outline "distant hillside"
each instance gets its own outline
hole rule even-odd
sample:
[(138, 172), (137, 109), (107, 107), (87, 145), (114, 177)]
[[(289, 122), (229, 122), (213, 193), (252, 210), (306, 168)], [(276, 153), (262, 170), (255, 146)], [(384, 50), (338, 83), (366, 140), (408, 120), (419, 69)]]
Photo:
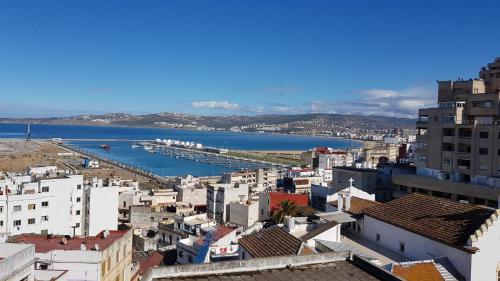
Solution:
[(258, 130), (263, 126), (274, 126), (279, 127), (278, 131), (286, 133), (291, 131), (316, 129), (319, 130), (360, 130), (364, 131), (381, 130), (385, 130), (395, 128), (415, 128), (415, 119), (374, 116), (329, 114), (308, 114), (286, 115), (267, 115), (245, 116), (241, 115), (225, 116), (204, 116), (188, 114), (166, 113), (161, 113), (141, 115), (134, 115), (122, 113), (111, 113), (113, 114), (95, 115), (83, 115), (70, 117), (50, 118), (1, 118), (0, 122), (23, 122), (57, 124), (107, 125), (132, 126), (197, 128), (230, 129), (236, 127), (242, 127), (246, 131)]

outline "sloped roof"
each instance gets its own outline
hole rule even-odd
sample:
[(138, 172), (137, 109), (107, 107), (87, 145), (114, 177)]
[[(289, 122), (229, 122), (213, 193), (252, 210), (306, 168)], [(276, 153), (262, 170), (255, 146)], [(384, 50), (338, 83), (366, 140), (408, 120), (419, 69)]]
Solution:
[(400, 264), (395, 264), (392, 269), (392, 273), (408, 281), (445, 281), (445, 280), (440, 273), (433, 262), (428, 262), (424, 263)]
[(275, 226), (270, 228), (261, 230), (260, 231), (241, 238), (238, 242), (251, 256), (255, 258), (279, 256), (297, 255), (302, 245), (302, 241), (287, 232), (280, 227)]
[(417, 193), (413, 193), (408, 195), (365, 210), (365, 215), (436, 241), (466, 250), (470, 250), (463, 247), (468, 239), (495, 211), (491, 209), (475, 205), (470, 205), (457, 202), (447, 199), (429, 196)]
[[(382, 203), (374, 201), (373, 201), (352, 196), (351, 199), (351, 204), (349, 210), (344, 211), (353, 215), (359, 215), (363, 214), (365, 210), (372, 207), (378, 206)], [(336, 199), (335, 201), (331, 202), (330, 204), (336, 207), (337, 207), (338, 203)], [(344, 199), (343, 206), (347, 206), (345, 204), (345, 197)]]

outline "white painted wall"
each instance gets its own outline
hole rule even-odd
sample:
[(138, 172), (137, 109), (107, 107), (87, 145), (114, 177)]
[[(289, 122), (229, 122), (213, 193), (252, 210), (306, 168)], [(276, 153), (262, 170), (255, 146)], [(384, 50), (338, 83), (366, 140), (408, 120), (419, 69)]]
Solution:
[(494, 220), (493, 223), (483, 235), (477, 242), (473, 242), (472, 246), (479, 248), (479, 252), (476, 252), (472, 257), (471, 277), (470, 280), (497, 280), (497, 268), (500, 268), (500, 255), (498, 250), (500, 246), (500, 224), (498, 220)]
[(90, 236), (94, 236), (106, 229), (109, 230), (116, 230), (118, 226), (118, 186), (104, 186), (95, 187), (87, 186), (85, 189), (85, 211), (87, 214), (85, 221), (85, 235)]
[[(443, 257), (447, 257), (457, 270), (469, 281), (483, 280), (481, 279), (471, 279), (471, 254), (450, 246), (394, 226), (378, 220), (369, 216), (365, 215), (364, 220), (363, 235), (368, 239), (381, 244), (386, 247), (394, 251), (399, 252), (400, 242), (405, 243), (405, 250), (404, 255), (417, 260), (425, 260)], [(376, 242), (376, 233), (380, 234), (380, 241)]]

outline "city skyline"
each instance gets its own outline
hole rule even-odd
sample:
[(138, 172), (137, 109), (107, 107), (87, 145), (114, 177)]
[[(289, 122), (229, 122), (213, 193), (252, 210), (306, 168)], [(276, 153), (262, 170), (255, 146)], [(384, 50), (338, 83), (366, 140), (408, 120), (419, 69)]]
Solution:
[[(495, 13), (500, 4), (488, 0), (477, 6), (455, 1), (402, 3), (396, 1), (344, 3), (291, 1), (285, 4), (275, 1), (253, 3), (211, 2), (188, 3), (179, 1), (156, 1), (144, 6), (130, 2), (110, 3), (91, 2), (71, 3), (56, 1), (41, 3), (29, 2), (0, 4), (0, 26), (3, 42), (0, 46), (0, 117), (41, 117), (118, 112), (137, 114), (164, 112), (194, 113), (202, 115), (328, 113), (382, 115), (400, 117), (417, 117), (417, 109), (435, 105), (437, 96), (435, 79), (452, 80), (459, 75), (465, 79), (478, 77), (479, 68), (499, 55), (495, 47), (500, 40), (496, 30), (487, 28), (495, 25)], [(465, 10), (469, 11), (467, 20), (457, 16)], [(468, 34), (475, 39), (464, 40), (464, 34)]]

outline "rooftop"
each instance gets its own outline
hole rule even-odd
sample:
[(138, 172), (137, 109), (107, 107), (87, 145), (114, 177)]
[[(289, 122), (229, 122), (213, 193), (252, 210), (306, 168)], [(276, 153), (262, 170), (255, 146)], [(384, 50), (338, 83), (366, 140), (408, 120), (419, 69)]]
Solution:
[(141, 277), (142, 276), (151, 268), (159, 265), (163, 262), (164, 256), (161, 254), (155, 251), (146, 252), (142, 251), (143, 252), (134, 252), (133, 255), (133, 263), (139, 263), (140, 267), (138, 273)]
[[(369, 200), (360, 198), (358, 197), (352, 196), (351, 199), (351, 204), (349, 210), (344, 211), (353, 215), (359, 215), (363, 214), (366, 209), (377, 206), (381, 205), (381, 203), (379, 202)], [(330, 202), (331, 205), (337, 207), (337, 200)], [(345, 197), (344, 199), (343, 206), (347, 206), (345, 204)]]
[(280, 227), (275, 226), (270, 228), (261, 230), (255, 233), (240, 238), (238, 242), (253, 258), (257, 258), (279, 256), (297, 255), (302, 245), (302, 241), (287, 232)]
[(469, 250), (464, 248), (469, 238), (496, 210), (474, 205), (470, 205), (456, 202), (447, 199), (429, 196), (417, 193), (411, 194), (365, 210), (365, 214), (376, 219), (439, 242), (465, 250)]
[[(81, 244), (85, 244), (87, 250), (92, 250), (97, 251), (94, 246), (97, 245), (100, 251), (102, 251), (124, 236), (129, 231), (119, 230), (111, 230), (106, 238), (104, 238), (104, 231), (95, 236), (83, 237), (75, 237), (68, 239), (64, 236), (52, 236), (50, 239), (48, 235), (27, 234), (23, 234), (9, 238), (9, 242), (13, 243), (34, 244), (36, 253), (45, 253), (56, 250), (68, 250), (81, 251)], [(62, 242), (64, 237), (65, 243)]]
[(341, 252), (337, 253), (326, 253), (303, 256), (292, 256), (263, 258), (202, 264), (164, 267), (157, 267), (152, 270), (144, 277), (144, 281), (160, 280), (164, 281), (183, 280), (211, 280), (215, 281), (226, 280), (260, 280), (264, 281), (269, 280), (275, 281), (280, 280), (292, 281), (299, 280), (315, 280), (319, 281), (326, 280), (351, 280), (355, 281), (360, 280), (401, 280), (390, 273), (367, 262), (360, 258), (354, 256), (352, 260), (349, 259), (349, 252)]

